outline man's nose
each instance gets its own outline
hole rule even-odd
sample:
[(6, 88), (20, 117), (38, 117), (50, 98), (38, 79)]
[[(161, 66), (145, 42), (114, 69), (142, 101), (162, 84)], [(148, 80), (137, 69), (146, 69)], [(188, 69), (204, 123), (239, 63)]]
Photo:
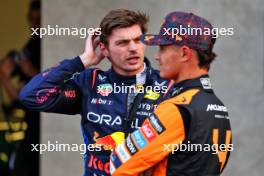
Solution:
[(132, 41), (129, 43), (129, 49), (130, 51), (134, 51), (137, 50), (137, 46), (136, 42)]

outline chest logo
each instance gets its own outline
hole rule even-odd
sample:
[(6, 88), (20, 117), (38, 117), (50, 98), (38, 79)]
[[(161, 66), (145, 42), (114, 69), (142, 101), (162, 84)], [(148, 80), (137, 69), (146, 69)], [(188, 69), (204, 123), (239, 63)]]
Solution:
[(108, 96), (113, 90), (113, 88), (111, 84), (100, 84), (102, 85), (98, 85), (97, 88), (97, 93), (98, 93), (103, 96)]

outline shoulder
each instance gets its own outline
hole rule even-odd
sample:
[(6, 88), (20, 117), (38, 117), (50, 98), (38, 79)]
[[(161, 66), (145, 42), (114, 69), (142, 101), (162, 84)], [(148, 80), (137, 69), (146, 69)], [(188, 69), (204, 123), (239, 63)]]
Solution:
[(188, 90), (174, 97), (167, 99), (169, 100), (164, 101), (164, 103), (170, 103), (180, 105), (185, 105), (190, 104), (192, 103), (194, 98), (201, 92), (199, 89), (191, 89), (189, 90)]

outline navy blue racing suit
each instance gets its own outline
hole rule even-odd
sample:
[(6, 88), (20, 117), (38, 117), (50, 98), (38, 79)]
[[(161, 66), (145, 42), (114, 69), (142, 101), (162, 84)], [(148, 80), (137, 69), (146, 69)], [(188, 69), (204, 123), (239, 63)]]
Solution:
[[(111, 68), (107, 71), (102, 71), (98, 69), (94, 68), (85, 69), (79, 57), (68, 60), (64, 60), (57, 65), (35, 76), (23, 89), (20, 93), (20, 99), (23, 105), (33, 110), (66, 114), (81, 114), (81, 127), (84, 141), (87, 146), (87, 150), (84, 156), (84, 162), (85, 176), (93, 175), (104, 176), (110, 175), (109, 169), (109, 165), (111, 150), (115, 145), (100, 146), (93, 145), (102, 140), (110, 144), (114, 141), (119, 140), (120, 134), (114, 132), (133, 132), (137, 127), (141, 126), (143, 122), (150, 114), (155, 109), (157, 105), (162, 99), (168, 85), (169, 81), (164, 80), (159, 77), (159, 72), (151, 67), (149, 62), (145, 57), (145, 66), (144, 73), (145, 77), (143, 83), (146, 88), (145, 93), (136, 110), (135, 117), (130, 124), (128, 120), (133, 99), (128, 92), (119, 88), (125, 88), (125, 86), (138, 85), (138, 75), (127, 77), (119, 75)], [(157, 89), (154, 92), (150, 87)]]

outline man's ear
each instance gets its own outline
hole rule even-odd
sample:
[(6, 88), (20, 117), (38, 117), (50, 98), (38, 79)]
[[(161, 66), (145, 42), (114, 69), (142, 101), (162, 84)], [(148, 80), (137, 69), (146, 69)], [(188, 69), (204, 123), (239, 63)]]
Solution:
[(190, 60), (193, 56), (192, 57), (193, 54), (192, 49), (187, 46), (186, 47), (185, 45), (181, 47), (181, 51), (182, 61), (186, 62)]
[(109, 55), (108, 49), (106, 45), (104, 43), (100, 42), (99, 45), (100, 52), (106, 57), (110, 56)]

